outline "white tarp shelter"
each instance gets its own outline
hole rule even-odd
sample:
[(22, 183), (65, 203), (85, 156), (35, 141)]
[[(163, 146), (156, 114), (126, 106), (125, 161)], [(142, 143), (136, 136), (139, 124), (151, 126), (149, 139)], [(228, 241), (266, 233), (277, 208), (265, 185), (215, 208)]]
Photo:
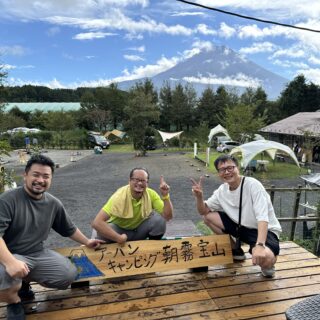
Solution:
[(302, 175), (301, 178), (306, 181), (306, 182), (310, 184), (314, 184), (318, 186), (320, 186), (320, 173), (312, 173), (314, 174), (306, 175)]
[(231, 139), (227, 131), (224, 127), (219, 124), (217, 126), (210, 130), (210, 132), (208, 138), (208, 142), (209, 144), (213, 137), (214, 136), (218, 134), (221, 133), (227, 137), (231, 140)]
[(105, 137), (110, 137), (108, 136), (113, 135), (120, 139), (123, 139), (126, 134), (127, 133), (119, 130), (115, 129), (114, 130), (106, 132)]
[(167, 132), (163, 132), (159, 130), (157, 130), (159, 133), (164, 143), (167, 140), (169, 140), (175, 137), (179, 138), (181, 134), (182, 132), (183, 134), (183, 131), (171, 133)]
[(282, 152), (290, 156), (299, 167), (299, 163), (292, 149), (285, 145), (274, 141), (266, 140), (258, 140), (256, 141), (252, 141), (248, 143), (243, 144), (231, 150), (230, 154), (241, 153), (242, 155), (242, 168), (246, 168), (252, 159), (257, 155), (262, 152), (266, 151), (273, 160), (274, 160), (277, 152)]

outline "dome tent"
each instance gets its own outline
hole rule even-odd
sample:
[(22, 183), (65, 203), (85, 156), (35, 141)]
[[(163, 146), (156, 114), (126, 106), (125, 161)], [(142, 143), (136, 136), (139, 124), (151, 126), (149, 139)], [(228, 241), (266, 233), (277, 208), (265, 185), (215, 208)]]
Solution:
[(208, 138), (208, 143), (210, 143), (213, 137), (214, 136), (220, 133), (221, 133), (225, 136), (231, 140), (231, 139), (227, 131), (224, 127), (219, 124), (217, 126), (210, 130), (210, 132)]

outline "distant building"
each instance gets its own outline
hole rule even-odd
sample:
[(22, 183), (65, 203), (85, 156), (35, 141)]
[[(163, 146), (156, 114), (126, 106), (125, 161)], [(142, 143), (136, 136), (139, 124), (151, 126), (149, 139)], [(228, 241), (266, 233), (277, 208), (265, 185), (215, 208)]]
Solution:
[(309, 142), (305, 141), (306, 134), (307, 134), (312, 145), (312, 150), (309, 150), (310, 156), (313, 162), (317, 162), (320, 163), (320, 111), (316, 112), (301, 112), (279, 121), (275, 123), (269, 125), (261, 129), (260, 132), (269, 140), (280, 142), (293, 148), (297, 145), (305, 149), (307, 148), (306, 144)]
[(7, 103), (5, 106), (5, 111), (8, 111), (15, 107), (18, 107), (22, 112), (33, 111), (38, 110), (46, 112), (49, 111), (73, 111), (80, 110), (81, 104), (80, 106), (80, 102), (37, 102), (19, 103), (13, 102), (11, 103)]

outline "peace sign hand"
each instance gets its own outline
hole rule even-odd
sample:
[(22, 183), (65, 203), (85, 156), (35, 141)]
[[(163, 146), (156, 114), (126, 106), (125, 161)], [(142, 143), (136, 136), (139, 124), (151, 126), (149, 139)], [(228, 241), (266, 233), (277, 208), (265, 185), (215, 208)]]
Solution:
[(203, 196), (203, 189), (202, 187), (204, 176), (201, 176), (198, 182), (191, 178), (192, 186), (192, 192), (196, 198), (202, 198)]

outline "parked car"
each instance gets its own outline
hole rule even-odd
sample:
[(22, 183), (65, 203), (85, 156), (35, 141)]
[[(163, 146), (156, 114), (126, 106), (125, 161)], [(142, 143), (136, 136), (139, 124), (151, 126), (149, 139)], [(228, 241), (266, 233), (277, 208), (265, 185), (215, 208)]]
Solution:
[(98, 146), (104, 149), (108, 149), (110, 146), (110, 142), (107, 138), (102, 135), (94, 134), (89, 134), (88, 137), (88, 139), (90, 147), (93, 147)]
[(240, 145), (240, 143), (235, 141), (225, 141), (223, 142), (215, 149), (219, 152), (227, 153), (231, 151), (234, 148)]
[(145, 150), (156, 150), (157, 146), (156, 145), (156, 140), (154, 136), (146, 136), (145, 139), (144, 146)]
[(226, 141), (230, 141), (230, 137), (224, 135), (222, 136), (215, 136), (212, 138), (210, 147), (213, 148), (215, 148), (221, 144)]

